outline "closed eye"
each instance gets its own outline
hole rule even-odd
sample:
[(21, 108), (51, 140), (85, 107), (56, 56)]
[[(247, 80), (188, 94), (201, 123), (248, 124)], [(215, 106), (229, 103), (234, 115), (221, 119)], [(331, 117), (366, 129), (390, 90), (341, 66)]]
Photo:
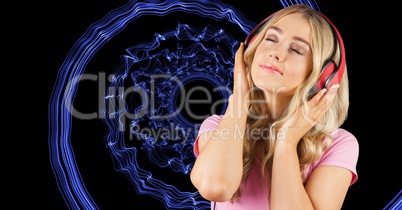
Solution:
[[(303, 55), (303, 50), (301, 50), (299, 46), (295, 44), (291, 44), (290, 48), (289, 49), (293, 52), (294, 52), (299, 55)], [(278, 38), (277, 40), (276, 36), (273, 36), (271, 35), (267, 37), (266, 36), (265, 40), (270, 42), (277, 43), (278, 43)]]
[(278, 41), (274, 39), (267, 37), (269, 38), (264, 39), (267, 41), (271, 41), (276, 43)]
[(302, 54), (299, 50), (292, 48), (290, 48), (290, 49), (300, 55), (302, 55)]
[(289, 49), (293, 52), (297, 53), (299, 55), (303, 55), (304, 53), (303, 47), (302, 47), (295, 43), (292, 43), (289, 47)]

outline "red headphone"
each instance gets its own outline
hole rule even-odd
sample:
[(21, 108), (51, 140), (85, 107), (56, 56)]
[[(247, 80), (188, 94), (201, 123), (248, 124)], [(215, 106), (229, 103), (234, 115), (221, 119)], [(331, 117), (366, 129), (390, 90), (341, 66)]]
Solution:
[[(320, 15), (325, 18), (330, 25), (336, 38), (340, 48), (340, 61), (338, 66), (333, 60), (327, 60), (324, 64), (322, 68), (321, 74), (318, 80), (315, 85), (310, 91), (310, 95), (314, 94), (324, 88), (328, 88), (334, 84), (339, 84), (343, 76), (345, 69), (346, 62), (345, 59), (345, 53), (344, 44), (341, 36), (339, 32), (331, 21), (325, 16), (321, 13), (316, 11)], [(272, 14), (259, 23), (249, 34), (246, 38), (244, 42), (245, 46), (245, 50), (249, 44), (253, 41), (261, 28), (273, 15)]]

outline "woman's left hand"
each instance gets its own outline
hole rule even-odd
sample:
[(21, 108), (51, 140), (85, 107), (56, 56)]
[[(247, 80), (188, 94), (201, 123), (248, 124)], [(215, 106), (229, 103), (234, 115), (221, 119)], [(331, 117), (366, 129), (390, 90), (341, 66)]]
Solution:
[(277, 136), (278, 140), (281, 139), (292, 141), (292, 143), (296, 146), (305, 133), (318, 123), (322, 117), (330, 108), (339, 88), (339, 84), (337, 84), (332, 86), (328, 89), (323, 89), (316, 94), (307, 104), (307, 107), (300, 106), (297, 111), (282, 125)]

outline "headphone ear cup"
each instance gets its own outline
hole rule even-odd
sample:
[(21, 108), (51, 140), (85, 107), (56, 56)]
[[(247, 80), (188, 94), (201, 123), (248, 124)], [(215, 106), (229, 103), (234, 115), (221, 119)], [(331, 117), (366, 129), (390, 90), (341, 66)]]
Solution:
[(243, 49), (245, 49), (253, 42), (256, 37), (256, 35), (253, 36), (248, 40), (245, 42), (245, 48)]
[(337, 66), (334, 61), (330, 60), (329, 60), (325, 62), (322, 72), (314, 87), (312, 92), (316, 93), (320, 91), (321, 89), (325, 88), (329, 88), (331, 85), (339, 83), (341, 79), (337, 74)]

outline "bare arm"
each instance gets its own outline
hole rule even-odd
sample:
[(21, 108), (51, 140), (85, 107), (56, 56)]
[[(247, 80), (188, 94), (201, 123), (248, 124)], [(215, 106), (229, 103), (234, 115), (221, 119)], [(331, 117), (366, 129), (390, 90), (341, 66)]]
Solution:
[(204, 198), (208, 200), (221, 202), (229, 200), (240, 185), (243, 168), (242, 152), (243, 144), (243, 138), (236, 133), (237, 132), (244, 130), (244, 121), (241, 119), (232, 119), (225, 114), (216, 130), (203, 133), (198, 140), (199, 154), (192, 170), (190, 178), (193, 184)]
[(331, 166), (321, 166), (314, 170), (305, 186), (304, 186), (300, 175), (299, 162), (297, 154), (297, 144), (300, 139), (322, 116), (328, 109), (331, 104), (336, 93), (336, 89), (330, 89), (326, 92), (322, 91), (313, 98), (309, 103), (310, 109), (307, 119), (311, 120), (305, 121), (306, 117), (301, 111), (281, 127), (286, 135), (282, 135), (282, 139), (277, 139), (275, 150), (272, 173), (271, 188), (271, 200), (270, 204), (272, 210), (301, 209), (305, 210), (312, 209), (323, 209), (327, 210), (336, 209), (341, 209), (342, 204), (346, 195), (352, 176), (351, 172), (343, 168)]
[(220, 202), (229, 200), (240, 186), (243, 170), (243, 161), (242, 157), (243, 145), (243, 136), (247, 114), (244, 108), (248, 106), (245, 104), (246, 94), (248, 90), (248, 85), (245, 74), (245, 65), (243, 59), (243, 45), (242, 43), (236, 54), (234, 73), (234, 88), (233, 93), (229, 99), (229, 105), (220, 123), (216, 129), (202, 134), (198, 140), (199, 154), (192, 169), (190, 177), (193, 184), (204, 198), (208, 200)]
[(284, 141), (277, 142), (273, 172), (271, 201), (272, 210), (279, 209), (300, 209), (307, 210), (309, 209), (340, 210), (341, 208), (352, 178), (352, 173), (348, 170), (340, 167), (332, 166), (321, 166), (314, 170), (309, 179), (305, 187), (304, 187), (301, 179), (296, 150)]

